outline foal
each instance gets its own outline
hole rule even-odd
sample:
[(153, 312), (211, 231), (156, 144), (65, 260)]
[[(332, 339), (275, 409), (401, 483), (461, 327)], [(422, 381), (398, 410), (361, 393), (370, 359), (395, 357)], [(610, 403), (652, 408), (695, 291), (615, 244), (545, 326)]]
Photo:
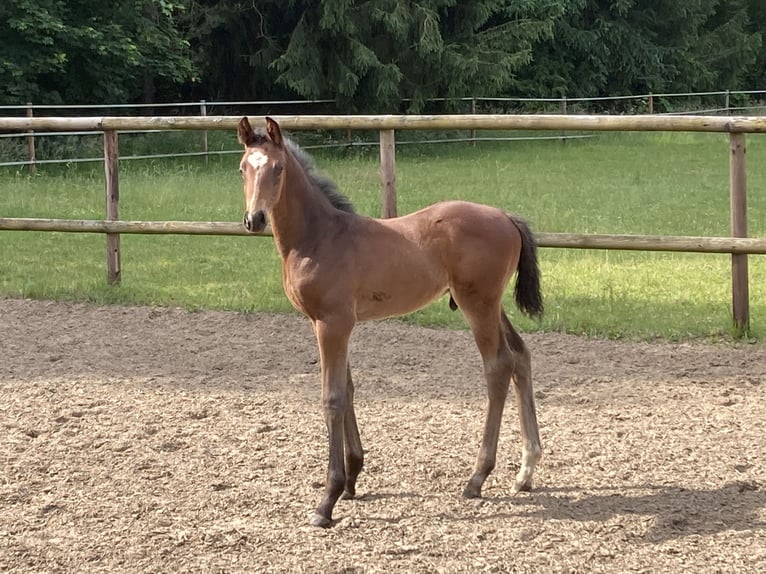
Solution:
[(238, 125), (238, 140), (245, 146), (240, 166), (244, 182), (245, 205), (244, 226), (252, 233), (262, 232), (269, 222), (282, 263), (284, 292), (294, 306), (311, 320), (321, 359), (322, 402), (329, 438), (329, 459), (324, 495), (310, 523), (324, 528), (332, 524), (332, 511), (339, 497), (354, 497), (356, 481), (363, 465), (363, 452), (353, 405), (354, 391), (348, 355), (349, 338), (356, 322), (411, 313), (449, 292), (451, 306), (462, 310), (473, 334), (483, 362), (488, 394), (488, 409), (476, 465), (463, 493), (466, 498), (480, 497), (483, 483), (495, 465), (498, 437), (509, 384), (513, 380), (519, 409), (522, 444), (521, 466), (515, 480), (514, 491), (531, 489), (533, 471), (541, 453), (533, 393), (529, 352), (502, 308), (501, 297), (512, 275), (516, 271), (515, 300), (520, 310), (532, 316), (543, 313), (535, 239), (524, 221), (497, 208), (460, 201), (441, 202), (400, 218), (376, 219), (355, 214), (352, 207), (328, 179), (316, 173), (310, 157), (282, 135), (278, 122), (266, 117), (266, 132), (255, 131), (245, 116)]

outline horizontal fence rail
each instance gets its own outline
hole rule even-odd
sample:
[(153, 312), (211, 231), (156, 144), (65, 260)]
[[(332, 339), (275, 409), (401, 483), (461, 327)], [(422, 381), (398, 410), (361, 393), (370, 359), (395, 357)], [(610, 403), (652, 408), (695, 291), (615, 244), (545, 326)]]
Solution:
[[(701, 236), (654, 236), (627, 234), (596, 234), (537, 232), (535, 236), (540, 247), (549, 248), (599, 249), (616, 250), (707, 253), (730, 254), (766, 254), (766, 238), (705, 237)], [(230, 236), (272, 236), (268, 226), (262, 233), (249, 233), (241, 223), (225, 222), (77, 220), (29, 218), (0, 218), (0, 230), (91, 233), (205, 235)]]
[[(412, 116), (400, 115), (276, 115), (272, 116), (284, 129), (292, 130), (549, 130), (596, 131), (673, 131), (739, 133), (766, 133), (766, 117), (750, 116), (637, 115), (633, 116), (573, 115), (540, 114), (536, 115), (469, 114)], [(0, 117), (0, 130), (37, 131), (42, 130), (59, 131), (162, 130), (235, 130), (242, 116), (160, 117), (118, 117), (109, 116), (68, 118), (56, 117)], [(250, 117), (255, 126), (264, 125), (264, 116)]]
[[(617, 106), (620, 114), (740, 115), (747, 115), (752, 111), (763, 112), (765, 90), (719, 90), (706, 92), (672, 93), (653, 93), (582, 97), (562, 94), (550, 97), (498, 97), (468, 96), (448, 98), (429, 98), (422, 103), (427, 106), (435, 105), (464, 106), (473, 115), (480, 113), (509, 113), (524, 114), (549, 113), (564, 114), (611, 113), (598, 108)], [(60, 115), (55, 111), (88, 110), (97, 115), (155, 116), (155, 110), (168, 110), (167, 115), (196, 115), (205, 117), (219, 109), (218, 116), (255, 110), (273, 115), (315, 113), (334, 114), (335, 100), (265, 100), (215, 101), (199, 100), (195, 101), (130, 104), (33, 104), (0, 105), (0, 111), (23, 112), (28, 117), (34, 117), (37, 110), (45, 114)], [(0, 167), (28, 166), (30, 172), (35, 173), (37, 164), (76, 163), (101, 160), (97, 158), (53, 158), (41, 160), (36, 158), (36, 138), (62, 135), (82, 136), (101, 132), (12, 132), (0, 134), (0, 139), (26, 138), (26, 160), (0, 161)], [(208, 145), (208, 131), (202, 131), (199, 153), (178, 152), (165, 155), (121, 156), (126, 160), (202, 155), (207, 159), (210, 154), (227, 152), (210, 152)], [(476, 137), (476, 130), (471, 130), (468, 138), (429, 139), (416, 142), (434, 144), (469, 141), (475, 146), (478, 141), (511, 141), (511, 138)], [(361, 145), (379, 145), (373, 141), (351, 141), (349, 129), (346, 143), (325, 143), (311, 147), (335, 147)], [(564, 141), (593, 135), (572, 136), (564, 131), (561, 135), (547, 138)], [(124, 133), (160, 133), (166, 130), (120, 130), (120, 136)], [(514, 139), (547, 139), (540, 135)], [(469, 113), (455, 109), (448, 113)], [(401, 103), (406, 104), (412, 100), (404, 99)], [(411, 143), (400, 140), (397, 144)], [(737, 102), (732, 105), (732, 96)]]
[(108, 220), (76, 220), (25, 218), (0, 218), (0, 230), (99, 233), (141, 234), (173, 234), (239, 236), (256, 235), (270, 236), (272, 232), (268, 228), (261, 233), (254, 234), (247, 231), (241, 223), (225, 222), (169, 221), (130, 221)]
[[(749, 325), (748, 254), (766, 254), (766, 238), (747, 238), (745, 149), (745, 133), (766, 134), (766, 117), (742, 116), (640, 115), (567, 115), (563, 114), (507, 115), (496, 114), (410, 115), (284, 115), (274, 114), (274, 118), (287, 130), (377, 130), (380, 134), (381, 191), (384, 217), (396, 215), (395, 166), (395, 130), (531, 130), (554, 131), (632, 131), (655, 132), (672, 131), (729, 133), (731, 237), (695, 237), (575, 234), (571, 233), (537, 233), (541, 247), (729, 253), (732, 263), (732, 315), (737, 328), (745, 332)], [(36, 131), (88, 131), (103, 132), (107, 208), (105, 221), (86, 220), (0, 219), (0, 230), (59, 231), (105, 233), (107, 238), (107, 278), (110, 284), (120, 281), (119, 237), (121, 233), (221, 235), (246, 235), (240, 224), (221, 222), (143, 222), (119, 221), (118, 146), (118, 132), (130, 130), (225, 130), (234, 132), (242, 116), (128, 117), (0, 117), (0, 131), (18, 131), (32, 133)], [(264, 125), (264, 116), (250, 116), (254, 125)]]
[(539, 246), (553, 248), (599, 249), (616, 250), (705, 253), (736, 254), (766, 254), (766, 238), (703, 237), (699, 236), (652, 236), (625, 234), (585, 234), (538, 232), (534, 234)]

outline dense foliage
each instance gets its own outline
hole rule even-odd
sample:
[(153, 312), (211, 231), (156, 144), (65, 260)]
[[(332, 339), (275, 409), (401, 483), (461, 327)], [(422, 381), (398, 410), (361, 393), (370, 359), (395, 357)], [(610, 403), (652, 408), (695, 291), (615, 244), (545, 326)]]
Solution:
[(426, 99), (468, 96), (595, 96), (653, 92), (758, 89), (766, 72), (766, 50), (760, 30), (766, 30), (766, 4), (761, 0), (478, 0), (470, 3), (453, 0), (251, 0), (113, 0), (4, 0), (0, 5), (0, 103), (110, 103), (204, 98), (209, 100), (306, 98), (335, 100), (341, 110), (385, 112), (422, 109)]
[(37, 103), (56, 103), (121, 102), (143, 97), (152, 100), (157, 85), (165, 86), (171, 92), (194, 78), (189, 46), (175, 18), (183, 8), (182, 4), (164, 0), (115, 0), (111, 2), (100, 0), (4, 0), (0, 5), (0, 100), (11, 103), (30, 101)]

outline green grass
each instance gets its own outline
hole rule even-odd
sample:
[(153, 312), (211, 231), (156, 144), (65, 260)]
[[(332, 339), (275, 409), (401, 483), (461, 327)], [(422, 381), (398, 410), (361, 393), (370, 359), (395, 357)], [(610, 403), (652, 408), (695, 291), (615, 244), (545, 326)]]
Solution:
[[(400, 147), (397, 152), (398, 212), (407, 213), (440, 199), (458, 198), (496, 205), (524, 216), (540, 231), (726, 236), (729, 228), (728, 138), (719, 134), (603, 134), (587, 140), (462, 144)], [(122, 285), (106, 286), (105, 243), (103, 235), (20, 232), (0, 232), (0, 296), (82, 300), (103, 303), (142, 304), (255, 311), (290, 311), (290, 306), (282, 292), (279, 262), (270, 238), (122, 235)], [(731, 337), (730, 257), (714, 255), (540, 249), (547, 314), (541, 324), (513, 314), (522, 330), (553, 330), (605, 337), (686, 339)], [(120, 212), (121, 219), (240, 220), (242, 208), (241, 182), (236, 171), (237, 155), (210, 160), (122, 162)], [(34, 178), (10, 171), (0, 172), (0, 216), (103, 219), (103, 177), (101, 167), (47, 168)], [(376, 215), (380, 210), (377, 149), (363, 150), (314, 152), (317, 162), (353, 200), (359, 212)], [(760, 136), (748, 136), (748, 207), (750, 236), (766, 236), (766, 145)], [(762, 341), (766, 335), (766, 258), (750, 256), (751, 337)], [(462, 318), (441, 301), (404, 320), (431, 325), (464, 326)]]

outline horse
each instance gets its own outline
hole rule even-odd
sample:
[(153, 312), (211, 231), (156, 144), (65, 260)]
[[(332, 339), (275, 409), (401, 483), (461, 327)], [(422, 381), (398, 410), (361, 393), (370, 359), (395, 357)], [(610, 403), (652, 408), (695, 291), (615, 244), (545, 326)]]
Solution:
[(266, 129), (254, 130), (246, 116), (237, 125), (238, 140), (245, 148), (238, 168), (243, 178), (245, 206), (243, 225), (251, 233), (262, 233), (269, 224), (281, 261), (284, 292), (294, 307), (310, 319), (320, 355), (322, 407), (330, 444), (324, 493), (309, 524), (326, 528), (333, 524), (332, 513), (338, 499), (355, 497), (357, 479), (363, 467), (364, 455), (354, 408), (354, 391), (348, 349), (351, 332), (357, 322), (408, 314), (449, 293), (451, 309), (461, 309), (481, 355), (488, 394), (488, 402), (482, 440), (472, 476), (462, 492), (465, 498), (479, 498), (486, 478), (495, 467), (499, 432), (510, 381), (514, 384), (519, 413), (522, 444), (521, 464), (513, 486), (513, 493), (531, 489), (533, 471), (542, 454), (532, 385), (530, 351), (507, 317), (500, 300), (512, 276), (516, 272), (514, 295), (517, 307), (528, 316), (540, 316), (543, 311), (536, 240), (524, 219), (495, 207), (463, 201), (443, 201), (399, 218), (377, 219), (357, 214), (351, 203), (326, 176), (319, 172), (310, 156), (284, 135), (275, 119), (265, 117)]

